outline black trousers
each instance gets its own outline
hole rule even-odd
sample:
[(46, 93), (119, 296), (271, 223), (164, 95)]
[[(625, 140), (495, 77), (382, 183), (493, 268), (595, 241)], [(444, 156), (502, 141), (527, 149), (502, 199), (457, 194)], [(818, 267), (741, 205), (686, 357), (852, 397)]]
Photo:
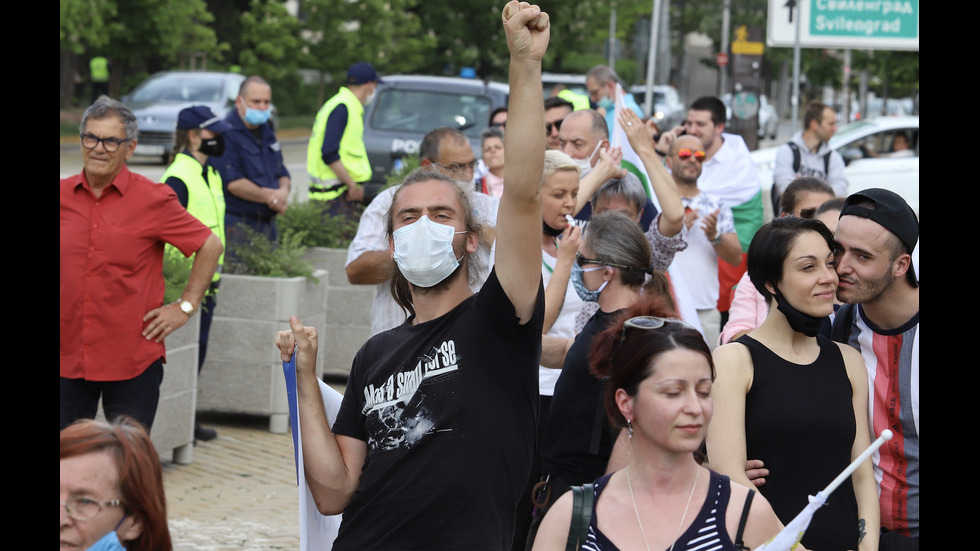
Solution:
[(70, 379), (62, 377), (60, 381), (60, 429), (63, 429), (76, 420), (84, 418), (94, 419), (96, 415), (100, 396), (107, 421), (119, 415), (127, 415), (144, 425), (149, 434), (154, 419), (159, 399), (160, 387), (163, 377), (163, 363), (162, 358), (152, 363), (143, 373), (132, 379), (120, 381), (90, 381), (82, 379)]

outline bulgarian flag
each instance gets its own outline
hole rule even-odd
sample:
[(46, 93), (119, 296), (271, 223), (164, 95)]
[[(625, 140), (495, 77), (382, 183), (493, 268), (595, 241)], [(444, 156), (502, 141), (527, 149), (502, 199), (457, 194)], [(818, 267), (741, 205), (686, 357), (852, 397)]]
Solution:
[(616, 92), (614, 125), (610, 139), (611, 147), (621, 147), (623, 152), (622, 167), (637, 176), (643, 184), (647, 195), (660, 212), (661, 208), (658, 198), (654, 192), (642, 161), (630, 145), (626, 134), (619, 122), (619, 114), (625, 108), (623, 97), (624, 93), (621, 85), (617, 83)]
[[(643, 185), (647, 195), (656, 207), (658, 212), (662, 210), (659, 200), (653, 189), (645, 167), (642, 160), (629, 143), (627, 136), (619, 121), (619, 114), (625, 108), (622, 87), (617, 83), (616, 92), (614, 126), (610, 142), (611, 147), (622, 147), (622, 167), (637, 177)], [(689, 292), (686, 287), (685, 279), (676, 263), (672, 263), (668, 268), (667, 273), (673, 292), (680, 316), (704, 335), (697, 311), (692, 305), (692, 300)], [(712, 347), (718, 343), (707, 343)]]
[[(312, 551), (331, 548), (338, 533), (342, 518), (341, 514), (328, 516), (322, 515), (317, 509), (314, 499), (306, 481), (303, 454), (303, 447), (298, 410), (296, 372), (296, 351), (290, 360), (282, 362), (286, 386), (291, 431), (294, 449), (294, 463), (296, 471), (298, 490), (300, 530), (300, 551)], [(329, 424), (332, 426), (339, 410), (343, 395), (327, 385), (323, 381), (318, 379), (323, 405)]]

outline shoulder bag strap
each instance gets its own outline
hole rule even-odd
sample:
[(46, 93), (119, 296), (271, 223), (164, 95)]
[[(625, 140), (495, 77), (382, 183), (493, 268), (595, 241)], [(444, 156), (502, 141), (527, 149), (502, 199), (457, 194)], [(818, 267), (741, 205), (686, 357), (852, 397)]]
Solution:
[(590, 524), (594, 499), (594, 486), (591, 482), (580, 486), (572, 486), (573, 504), (571, 522), (568, 537), (566, 544), (566, 551), (574, 551), (578, 550), (587, 537), (589, 524)]
[(756, 491), (750, 489), (746, 497), (741, 516), (737, 529), (735, 542), (734, 542), (736, 549), (741, 550), (748, 551), (749, 547), (745, 545), (742, 540), (744, 528), (746, 523), (752, 501), (756, 492)]

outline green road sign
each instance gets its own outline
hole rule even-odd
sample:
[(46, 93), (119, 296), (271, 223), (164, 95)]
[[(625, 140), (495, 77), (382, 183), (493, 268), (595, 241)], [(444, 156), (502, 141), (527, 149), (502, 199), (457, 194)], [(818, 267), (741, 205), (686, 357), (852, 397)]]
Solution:
[(801, 47), (820, 48), (852, 48), (894, 50), (919, 50), (919, 0), (769, 0), (769, 11), (767, 41), (768, 46), (789, 47), (794, 45), (798, 16)]

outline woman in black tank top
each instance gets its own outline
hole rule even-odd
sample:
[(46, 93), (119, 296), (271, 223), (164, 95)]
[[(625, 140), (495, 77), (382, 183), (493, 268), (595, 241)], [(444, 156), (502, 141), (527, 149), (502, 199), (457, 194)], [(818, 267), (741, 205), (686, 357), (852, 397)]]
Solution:
[[(870, 445), (867, 374), (862, 358), (853, 348), (838, 344), (818, 334), (823, 319), (831, 314), (839, 280), (834, 267), (834, 238), (822, 222), (789, 216), (775, 219), (755, 233), (748, 252), (748, 272), (751, 280), (770, 305), (768, 317), (759, 328), (713, 352), (719, 373), (712, 392), (717, 404), (717, 420), (708, 431), (707, 449), (710, 466), (745, 486), (757, 485), (785, 525), (807, 506), (809, 495), (816, 495)], [(866, 462), (831, 495), (827, 505), (816, 512), (801, 541), (807, 549), (876, 551), (879, 531), (879, 506), (871, 462)], [(768, 471), (764, 479), (749, 481), (746, 459), (761, 460)]]

